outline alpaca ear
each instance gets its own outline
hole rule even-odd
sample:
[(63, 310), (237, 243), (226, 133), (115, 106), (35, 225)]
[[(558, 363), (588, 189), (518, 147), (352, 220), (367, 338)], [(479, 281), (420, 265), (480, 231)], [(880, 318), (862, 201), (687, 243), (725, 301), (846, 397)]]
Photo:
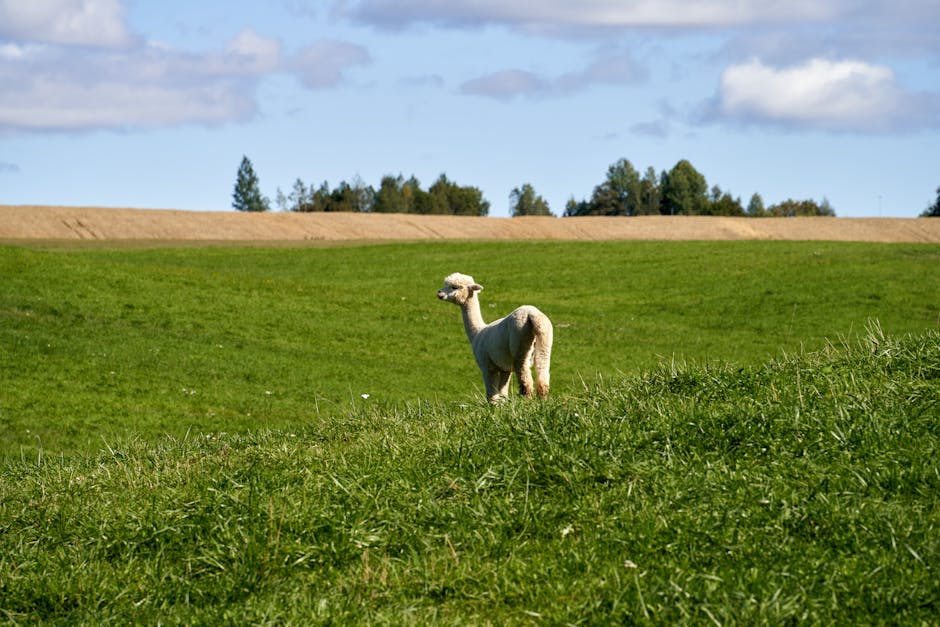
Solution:
[(483, 286), (475, 283), (469, 286), (472, 292), (478, 292), (483, 290)]

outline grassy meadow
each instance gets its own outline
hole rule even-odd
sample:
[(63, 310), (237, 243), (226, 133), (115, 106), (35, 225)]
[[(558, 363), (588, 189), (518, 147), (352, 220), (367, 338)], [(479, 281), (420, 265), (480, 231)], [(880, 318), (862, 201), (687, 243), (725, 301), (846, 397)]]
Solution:
[[(0, 246), (0, 619), (12, 622), (551, 624), (787, 622), (931, 622), (939, 612), (940, 504), (940, 246), (800, 242), (507, 243), (427, 243), (299, 248), (84, 249)], [(524, 303), (539, 305), (555, 322), (552, 397), (545, 403), (516, 399), (495, 409), (487, 406), (457, 309), (434, 298), (443, 276), (453, 271), (469, 272), (483, 284), (482, 306), (489, 321)]]
[(172, 250), (133, 250), (0, 248), (0, 367), (4, 387), (0, 403), (0, 456), (35, 456), (40, 449), (51, 455), (98, 450), (114, 439), (218, 431), (296, 427), (353, 406), (425, 401), (477, 402), (483, 387), (456, 307), (437, 301), (435, 294), (445, 275), (455, 270), (472, 274), (483, 284), (482, 305), (486, 320), (501, 317), (522, 303), (539, 305), (554, 321), (553, 392), (560, 396), (576, 393), (597, 378), (636, 375), (669, 361), (749, 365), (860, 333), (871, 319), (892, 335), (938, 327), (940, 299), (940, 250), (937, 246), (758, 242), (690, 243), (620, 242), (616, 243), (448, 243), (293, 249), (188, 248)]

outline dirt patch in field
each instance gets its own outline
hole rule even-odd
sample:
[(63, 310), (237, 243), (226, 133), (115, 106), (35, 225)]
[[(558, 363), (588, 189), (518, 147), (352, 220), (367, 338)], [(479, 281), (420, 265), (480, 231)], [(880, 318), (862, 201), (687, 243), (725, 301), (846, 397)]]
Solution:
[(554, 218), (548, 217), (506, 218), (334, 213), (248, 213), (82, 207), (0, 206), (0, 240), (269, 242), (304, 243), (367, 240), (508, 240), (525, 239), (552, 240), (808, 240), (940, 243), (940, 219), (918, 218), (747, 218), (670, 216)]

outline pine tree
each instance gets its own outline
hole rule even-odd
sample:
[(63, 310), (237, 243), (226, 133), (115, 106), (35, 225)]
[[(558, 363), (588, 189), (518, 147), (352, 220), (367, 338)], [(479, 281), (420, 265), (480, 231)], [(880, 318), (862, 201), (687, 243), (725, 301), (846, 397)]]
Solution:
[(237, 174), (237, 178), (233, 194), (233, 206), (237, 211), (262, 212), (269, 210), (269, 200), (262, 195), (260, 191), (258, 178), (249, 159), (244, 155)]
[(936, 191), (937, 195), (937, 198), (935, 202), (921, 213), (919, 217), (940, 217), (940, 187), (938, 187)]

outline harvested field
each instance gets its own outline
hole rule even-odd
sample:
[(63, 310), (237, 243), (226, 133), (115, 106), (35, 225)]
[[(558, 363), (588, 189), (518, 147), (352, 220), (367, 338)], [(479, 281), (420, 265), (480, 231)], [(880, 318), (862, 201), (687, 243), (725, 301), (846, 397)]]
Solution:
[(669, 216), (556, 218), (546, 217), (507, 218), (335, 213), (273, 213), (201, 212), (176, 210), (0, 205), (0, 240), (269, 242), (300, 243), (352, 241), (417, 240), (639, 240), (807, 240), (940, 243), (940, 220), (925, 218), (755, 218)]

